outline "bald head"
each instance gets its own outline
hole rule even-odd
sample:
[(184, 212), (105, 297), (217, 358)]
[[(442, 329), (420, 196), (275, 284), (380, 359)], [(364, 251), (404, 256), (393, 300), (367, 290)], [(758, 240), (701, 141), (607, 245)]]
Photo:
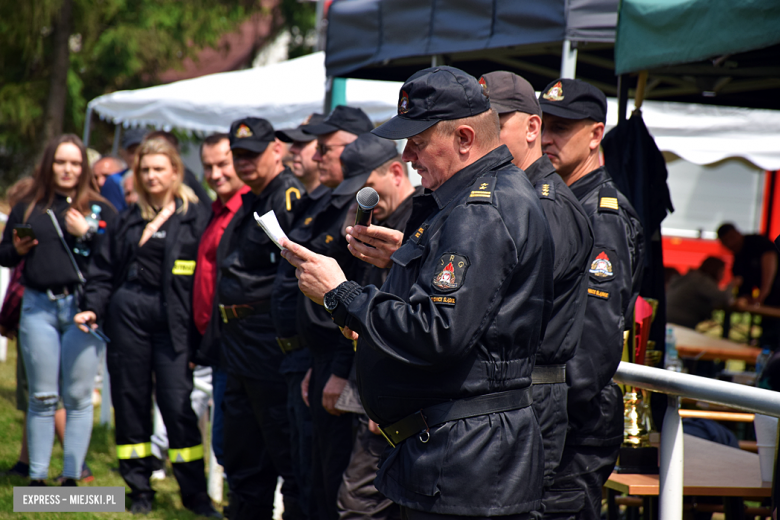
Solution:
[(128, 168), (123, 160), (113, 157), (108, 156), (100, 159), (93, 165), (93, 170), (99, 186), (102, 187), (105, 182), (107, 177), (113, 174), (123, 171)]

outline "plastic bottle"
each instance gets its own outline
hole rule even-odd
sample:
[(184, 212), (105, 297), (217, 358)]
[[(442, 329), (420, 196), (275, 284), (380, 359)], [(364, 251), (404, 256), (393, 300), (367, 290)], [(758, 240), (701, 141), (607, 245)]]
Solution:
[(665, 347), (665, 368), (672, 371), (681, 372), (683, 367), (676, 347), (676, 340), (673, 327), (667, 326), (666, 330)]
[(95, 204), (91, 206), (91, 213), (85, 217), (85, 219), (89, 227), (89, 229), (85, 236), (78, 239), (74, 248), (74, 253), (89, 257), (91, 251), (85, 240), (87, 237), (90, 238), (95, 234), (100, 232), (100, 216), (102, 209), (99, 205)]

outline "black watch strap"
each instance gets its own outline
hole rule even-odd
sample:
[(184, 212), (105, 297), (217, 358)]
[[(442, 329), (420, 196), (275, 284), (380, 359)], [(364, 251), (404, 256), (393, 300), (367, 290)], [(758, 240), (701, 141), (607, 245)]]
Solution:
[(332, 311), (331, 316), (335, 323), (340, 326), (344, 326), (346, 319), (348, 306), (357, 296), (362, 291), (362, 287), (354, 281), (344, 281), (335, 289), (328, 294), (335, 292), (335, 298), (337, 302), (335, 309)]

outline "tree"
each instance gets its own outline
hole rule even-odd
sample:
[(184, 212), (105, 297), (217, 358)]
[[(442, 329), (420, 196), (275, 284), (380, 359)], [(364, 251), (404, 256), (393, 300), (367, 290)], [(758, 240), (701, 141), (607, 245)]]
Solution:
[[(87, 101), (111, 91), (139, 88), (156, 84), (157, 74), (177, 65), (186, 57), (194, 57), (205, 46), (215, 46), (221, 35), (231, 31), (248, 16), (259, 11), (274, 18), (275, 27), (291, 26), (285, 22), (278, 4), (272, 8), (265, 8), (260, 0), (80, 0), (24, 0), (0, 2), (0, 184), (7, 185), (32, 166), (46, 139), (63, 131), (81, 134)], [(302, 12), (311, 12), (310, 16), (302, 16), (301, 30), (308, 31), (305, 21), (313, 24), (313, 4), (300, 4), (300, 10), (291, 5), (295, 0), (281, 0), (292, 19)]]

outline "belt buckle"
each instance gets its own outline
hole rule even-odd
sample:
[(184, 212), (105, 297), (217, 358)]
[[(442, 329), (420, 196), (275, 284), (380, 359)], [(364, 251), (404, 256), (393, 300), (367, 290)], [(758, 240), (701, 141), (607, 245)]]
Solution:
[(384, 428), (382, 426), (378, 426), (380, 432), (384, 438), (389, 444), (392, 448), (396, 448), (396, 445), (385, 432)]
[(289, 341), (287, 341), (283, 338), (277, 337), (276, 340), (278, 345), (283, 353), (283, 354), (287, 354), (289, 347)]
[(63, 293), (56, 295), (50, 290), (52, 289), (47, 289), (46, 292), (47, 296), (50, 301), (57, 301), (65, 298), (69, 295), (67, 289), (65, 289)]
[(225, 306), (223, 304), (219, 304), (219, 309), (224, 323), (228, 323), (228, 319), (227, 314), (225, 310)]

